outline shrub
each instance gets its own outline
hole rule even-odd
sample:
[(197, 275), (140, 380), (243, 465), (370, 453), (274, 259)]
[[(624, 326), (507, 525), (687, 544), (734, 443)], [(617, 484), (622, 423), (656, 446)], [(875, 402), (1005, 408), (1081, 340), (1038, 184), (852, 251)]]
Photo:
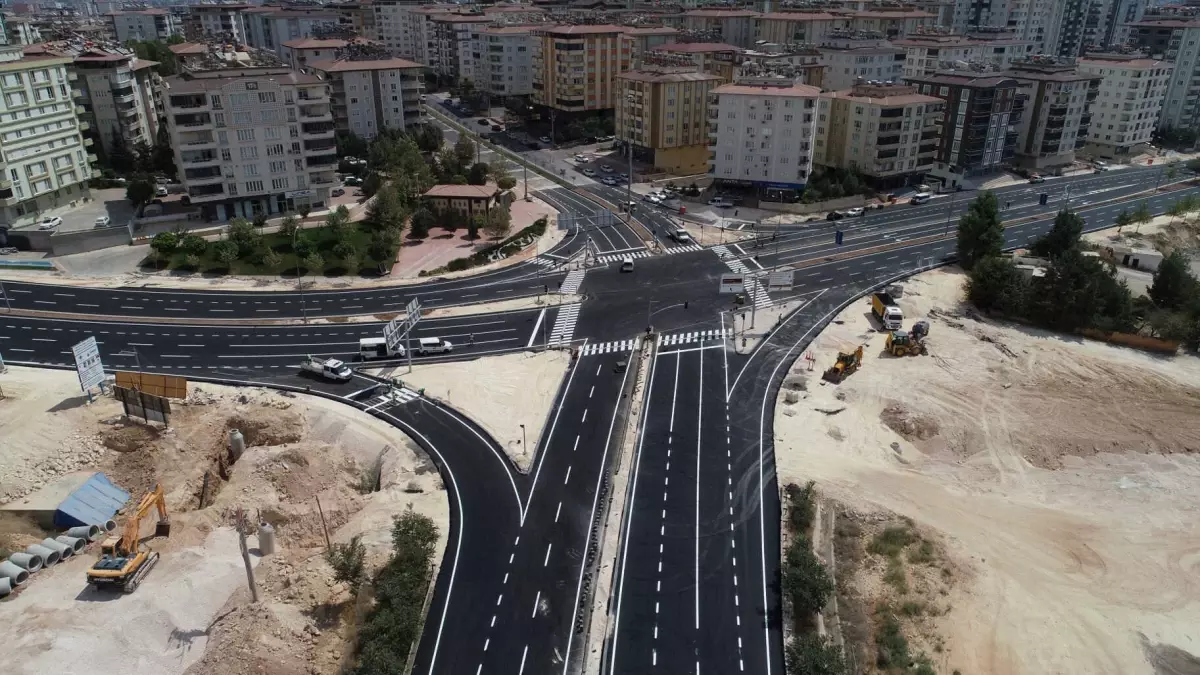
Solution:
[(815, 506), (813, 502), (814, 482), (810, 481), (802, 488), (795, 484), (788, 484), (785, 488), (789, 505), (789, 521), (794, 533), (807, 533), (811, 528), (815, 514)]
[(186, 234), (181, 241), (179, 247), (185, 254), (196, 256), (202, 256), (207, 249), (209, 243), (201, 236), (195, 234)]
[(352, 593), (357, 594), (359, 588), (364, 580), (366, 547), (361, 543), (361, 535), (355, 535), (350, 541), (344, 544), (335, 544), (324, 553), (324, 558), (334, 571), (334, 580), (347, 583)]
[(782, 587), (785, 593), (792, 601), (793, 611), (797, 617), (808, 616), (819, 612), (834, 589), (834, 585), (825, 568), (812, 551), (810, 542), (806, 537), (798, 536), (793, 541), (786, 552), (782, 574)]

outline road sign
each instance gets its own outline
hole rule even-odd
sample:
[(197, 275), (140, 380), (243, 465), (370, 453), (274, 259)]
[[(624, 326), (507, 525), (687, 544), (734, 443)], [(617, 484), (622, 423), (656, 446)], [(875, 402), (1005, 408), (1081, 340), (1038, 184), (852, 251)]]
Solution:
[(608, 227), (612, 226), (615, 219), (613, 212), (607, 209), (602, 209), (597, 214), (597, 227)]
[(566, 213), (559, 213), (556, 218), (556, 225), (559, 230), (569, 232), (575, 229), (576, 225), (576, 218), (574, 214)]
[(75, 345), (73, 349), (77, 372), (82, 390), (86, 392), (93, 387), (103, 383), (105, 375), (97, 343), (94, 337), (89, 338)]
[(788, 269), (783, 270), (778, 270), (771, 272), (768, 276), (768, 291), (788, 291), (792, 290), (794, 281), (794, 270)]
[(720, 277), (719, 293), (724, 294), (733, 294), (745, 292), (745, 275), (741, 274), (725, 274)]
[(421, 308), (419, 300), (415, 298), (407, 304), (405, 316), (392, 319), (384, 328), (384, 337), (389, 350), (396, 352), (401, 342), (406, 339), (410, 331), (419, 323), (421, 316)]
[(137, 390), (119, 386), (114, 386), (114, 397), (122, 403), (127, 417), (140, 417), (149, 421), (155, 421), (169, 426), (169, 419), (171, 411), (169, 400), (164, 397), (144, 393)]

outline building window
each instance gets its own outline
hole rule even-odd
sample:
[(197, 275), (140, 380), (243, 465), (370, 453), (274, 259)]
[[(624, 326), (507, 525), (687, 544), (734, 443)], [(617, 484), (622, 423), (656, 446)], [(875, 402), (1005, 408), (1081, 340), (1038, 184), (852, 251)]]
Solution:
[(288, 189), (289, 185), (289, 181), (287, 177), (272, 179), (272, 190), (284, 190)]
[(246, 190), (248, 193), (253, 192), (260, 192), (264, 191), (263, 182), (261, 181), (247, 181), (245, 185), (246, 185)]
[(237, 129), (237, 137), (239, 142), (247, 142), (255, 140), (255, 130), (252, 128), (248, 129)]
[(240, 154), (242, 160), (258, 159), (258, 148), (255, 146), (250, 146), (248, 147), (240, 147)]

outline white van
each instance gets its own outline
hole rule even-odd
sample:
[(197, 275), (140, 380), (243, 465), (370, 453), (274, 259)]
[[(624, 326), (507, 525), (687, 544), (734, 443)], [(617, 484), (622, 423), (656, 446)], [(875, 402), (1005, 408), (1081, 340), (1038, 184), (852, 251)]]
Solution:
[(395, 357), (404, 357), (406, 352), (403, 345), (397, 345), (395, 349), (388, 349), (386, 338), (378, 337), (373, 338), (363, 338), (359, 340), (360, 348), (359, 355), (361, 360), (365, 361), (367, 360), (388, 358)]
[(929, 202), (933, 195), (929, 192), (918, 192), (912, 196), (910, 203), (915, 205), (919, 204), (923, 204)]
[(444, 353), (450, 353), (454, 347), (449, 341), (435, 337), (428, 338), (420, 338), (418, 342), (418, 353), (422, 355)]
[(632, 272), (634, 269), (634, 263), (632, 258), (627, 257), (622, 259), (620, 269), (621, 272)]

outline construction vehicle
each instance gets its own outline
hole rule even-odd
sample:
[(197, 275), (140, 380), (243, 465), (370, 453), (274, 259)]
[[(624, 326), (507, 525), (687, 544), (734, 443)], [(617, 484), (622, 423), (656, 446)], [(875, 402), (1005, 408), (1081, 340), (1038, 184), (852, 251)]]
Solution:
[(911, 331), (895, 330), (888, 335), (885, 346), (887, 352), (894, 356), (919, 355), (926, 353), (924, 338), (928, 335), (929, 325), (927, 321), (919, 321), (913, 324)]
[(127, 519), (120, 537), (109, 537), (102, 543), (99, 560), (87, 571), (87, 580), (96, 590), (109, 589), (132, 594), (159, 560), (159, 554), (144, 547), (140, 535), (140, 521), (155, 508), (158, 514), (154, 537), (168, 537), (170, 532), (170, 522), (161, 485), (156, 485), (154, 489), (145, 495)]
[(823, 373), (823, 379), (835, 384), (839, 383), (861, 366), (863, 357), (863, 348), (861, 345), (853, 352), (839, 352), (837, 359), (834, 365)]
[(885, 330), (898, 330), (902, 328), (903, 312), (888, 292), (879, 292), (871, 295), (872, 312), (880, 322)]
[(345, 382), (353, 378), (353, 372), (343, 361), (336, 359), (323, 359), (319, 357), (308, 356), (301, 366), (301, 370), (313, 373), (326, 379)]

